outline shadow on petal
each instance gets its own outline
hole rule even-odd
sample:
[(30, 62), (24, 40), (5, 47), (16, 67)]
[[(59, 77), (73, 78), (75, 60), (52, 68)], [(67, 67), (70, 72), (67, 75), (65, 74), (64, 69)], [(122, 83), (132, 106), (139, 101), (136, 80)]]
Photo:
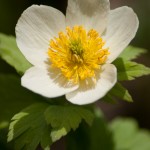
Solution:
[(50, 61), (48, 59), (45, 63), (47, 64), (47, 71), (50, 78), (53, 79), (53, 82), (62, 87), (67, 88), (71, 88), (75, 86), (73, 83), (66, 78), (64, 77), (66, 76), (63, 76), (60, 69), (58, 68), (53, 67)]

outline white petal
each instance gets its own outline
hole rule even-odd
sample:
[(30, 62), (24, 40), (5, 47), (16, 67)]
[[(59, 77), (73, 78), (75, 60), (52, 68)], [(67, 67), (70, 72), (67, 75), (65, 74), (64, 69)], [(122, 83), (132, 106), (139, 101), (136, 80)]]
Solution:
[(21, 80), (23, 86), (32, 91), (39, 94), (44, 96), (50, 98), (61, 96), (69, 92), (76, 90), (79, 87), (77, 86), (72, 86), (67, 83), (65, 79), (61, 77), (57, 74), (54, 74), (57, 72), (49, 72), (48, 70), (41, 68), (33, 67), (28, 70), (27, 70)]
[(57, 35), (58, 32), (65, 29), (65, 16), (58, 10), (48, 6), (39, 5), (33, 5), (23, 12), (16, 26), (16, 33), (17, 43), (19, 48), (29, 62), (34, 65), (38, 66), (42, 65), (47, 58), (47, 53), (50, 39)]
[(111, 11), (110, 13), (108, 25), (107, 30), (104, 37), (103, 38), (105, 39), (106, 43), (106, 47), (109, 47), (110, 54), (108, 59), (108, 63), (110, 63), (118, 57), (119, 55), (127, 46), (135, 36), (136, 33), (139, 25), (139, 23), (138, 19), (136, 15), (131, 8), (124, 6)]
[(68, 4), (66, 17), (67, 25), (72, 26), (76, 25), (80, 25), (84, 26), (87, 30), (92, 29), (96, 29), (101, 35), (105, 29), (107, 24), (108, 14), (110, 9), (110, 5), (109, 0), (68, 0)]
[(92, 103), (98, 100), (104, 96), (105, 96), (108, 91), (115, 85), (117, 78), (117, 74), (116, 67), (114, 65), (110, 64), (105, 64), (102, 68), (102, 72), (100, 72), (99, 78), (95, 86), (87, 87), (87, 85), (80, 85), (82, 86), (78, 89), (70, 93), (66, 94), (66, 99), (72, 103), (81, 105), (86, 104)]

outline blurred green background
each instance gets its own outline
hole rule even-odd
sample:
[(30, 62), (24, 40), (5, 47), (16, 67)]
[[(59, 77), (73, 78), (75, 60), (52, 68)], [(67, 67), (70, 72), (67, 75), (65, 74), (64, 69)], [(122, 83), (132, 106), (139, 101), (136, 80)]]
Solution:
[[(138, 122), (140, 126), (141, 127), (150, 129), (150, 122), (149, 118), (150, 114), (150, 79), (149, 75), (144, 77), (138, 78), (137, 80), (124, 83), (124, 84), (129, 90), (134, 99), (134, 103), (120, 102), (119, 102), (115, 105), (103, 103), (104, 102), (99, 102), (100, 107), (101, 107), (106, 115), (107, 119), (110, 120), (117, 116), (125, 116), (134, 117)], [(43, 4), (52, 6), (64, 12), (65, 13), (67, 2), (66, 0), (0, 0), (0, 32), (7, 34), (10, 34), (15, 35), (15, 26), (17, 22), (18, 19), (23, 11), (24, 10), (29, 6), (33, 4)], [(150, 21), (149, 17), (150, 11), (150, 0), (111, 0), (111, 7), (112, 9), (117, 7), (126, 5), (132, 7), (137, 14), (139, 18), (140, 22), (140, 26), (137, 34), (135, 39), (133, 40), (131, 44), (135, 46), (142, 47), (148, 50), (148, 53), (139, 58), (137, 61), (146, 65), (150, 67), (150, 41), (149, 43), (150, 37)], [(17, 74), (16, 71), (2, 60), (0, 58), (0, 73), (5, 73), (7, 74), (12, 73)]]

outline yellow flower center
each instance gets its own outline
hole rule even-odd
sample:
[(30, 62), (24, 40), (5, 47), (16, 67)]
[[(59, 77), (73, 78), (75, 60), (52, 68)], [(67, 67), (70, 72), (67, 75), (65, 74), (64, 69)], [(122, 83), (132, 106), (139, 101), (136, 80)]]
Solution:
[(82, 80), (84, 80), (88, 78), (95, 78), (96, 76), (95, 74), (97, 70), (100, 70), (102, 65), (105, 63), (109, 54), (108, 49), (103, 48), (103, 47), (105, 43), (101, 37), (100, 36), (98, 32), (93, 29), (89, 30), (88, 32), (81, 26), (74, 26), (73, 28), (67, 27), (66, 28), (66, 32), (60, 32), (58, 37), (51, 40), (50, 41), (50, 46), (48, 52), (48, 54), (50, 58), (50, 62), (52, 63), (52, 67), (57, 68), (59, 68), (62, 73), (67, 79), (76, 84), (80, 82)]

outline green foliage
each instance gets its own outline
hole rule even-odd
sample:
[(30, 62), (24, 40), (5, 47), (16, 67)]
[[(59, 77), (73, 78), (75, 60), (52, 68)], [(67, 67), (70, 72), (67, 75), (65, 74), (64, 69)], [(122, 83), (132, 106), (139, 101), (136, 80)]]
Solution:
[(120, 83), (117, 83), (114, 87), (110, 92), (109, 94), (113, 96), (114, 97), (122, 99), (129, 102), (133, 102), (132, 98), (127, 89), (123, 87)]
[(136, 78), (136, 77), (140, 77), (144, 75), (149, 75), (150, 73), (150, 68), (145, 66), (141, 64), (139, 64), (135, 62), (130, 61), (126, 61), (122, 59), (117, 59), (114, 63), (117, 68), (118, 72), (118, 79), (119, 81), (128, 80), (132, 80)]
[[(143, 49), (130, 46), (128, 47), (127, 47), (119, 57), (119, 58), (114, 61), (113, 63), (117, 68), (118, 81), (131, 80), (136, 79), (134, 78), (139, 77), (145, 75), (149, 75), (150, 73), (150, 68), (147, 67), (141, 64), (135, 63), (137, 62), (129, 61), (136, 58), (142, 54), (147, 52), (145, 51), (147, 50)], [(124, 87), (118, 82), (106, 96), (104, 97), (104, 101), (114, 103), (116, 98), (118, 99), (118, 98), (122, 100), (129, 101), (127, 102), (131, 102), (133, 101), (131, 96), (126, 88)]]
[[(18, 77), (12, 74), (0, 74), (0, 112), (1, 110), (0, 117), (0, 145), (2, 142), (5, 146), (6, 144), (7, 138), (6, 136), (8, 131), (7, 130), (10, 121), (13, 115), (14, 115), (20, 111), (24, 108), (36, 102), (43, 101), (44, 103), (45, 99), (43, 97), (33, 93), (28, 90), (24, 88), (20, 85), (20, 77)], [(8, 147), (12, 147), (9, 143), (9, 145), (7, 144)]]
[(42, 104), (36, 104), (29, 107), (25, 109), (21, 112), (15, 115), (12, 119), (12, 121), (9, 128), (8, 141), (15, 139), (15, 148), (16, 150), (20, 150), (23, 148), (27, 149), (28, 150), (35, 150), (37, 146), (41, 143), (42, 148), (44, 149), (48, 147), (52, 142), (50, 136), (50, 126), (47, 125), (45, 120), (44, 113), (45, 110), (48, 106), (48, 104), (44, 104), (40, 103)]
[(116, 82), (116, 84), (109, 92), (103, 99), (104, 101), (114, 103), (116, 100), (116, 98), (122, 100), (130, 102), (133, 102), (132, 98), (127, 89), (124, 87), (118, 82), (117, 84)]
[(2, 121), (4, 122), (0, 122), (0, 130), (8, 127), (9, 123), (8, 121)]
[(75, 130), (78, 127), (82, 120), (85, 120), (85, 122), (91, 125), (93, 119), (93, 115), (92, 112), (87, 109), (83, 108), (79, 106), (69, 105), (63, 106), (55, 105), (51, 105), (48, 103), (38, 103), (26, 108), (12, 118), (12, 121), (9, 127), (8, 141), (16, 140), (15, 141), (15, 149), (18, 150), (24, 148), (27, 150), (35, 150), (38, 145), (39, 145), (44, 149), (49, 149), (49, 146), (54, 142), (58, 140), (63, 136), (67, 134), (71, 129)]
[(45, 111), (45, 115), (47, 123), (51, 125), (53, 129), (52, 133), (51, 134), (52, 139), (54, 142), (59, 139), (63, 136), (67, 134), (71, 129), (76, 130), (83, 119), (90, 125), (92, 124), (93, 116), (93, 114), (88, 110), (78, 106), (66, 105), (68, 106), (51, 106)]
[(122, 99), (129, 102), (133, 102), (132, 98), (127, 89), (123, 87), (120, 83), (117, 83), (114, 87), (110, 92), (111, 95), (112, 93), (112, 96)]
[(31, 67), (31, 64), (27, 61), (18, 48), (16, 42), (15, 37), (11, 36), (5, 35), (1, 33), (0, 36), (0, 55), (2, 58), (3, 59), (9, 64), (13, 67), (20, 73), (24, 73), (27, 69)]
[(122, 59), (127, 61), (135, 59), (142, 54), (144, 54), (148, 51), (142, 48), (135, 47), (131, 46), (128, 46), (121, 54), (119, 57), (119, 58), (123, 58)]
[(150, 150), (150, 133), (148, 131), (139, 129), (136, 121), (132, 119), (117, 119), (113, 121), (110, 126), (112, 131), (115, 144), (115, 150)]
[(113, 150), (114, 145), (111, 131), (108, 126), (108, 124), (105, 120), (103, 116), (101, 111), (98, 109), (95, 110), (95, 115), (96, 117), (94, 121), (93, 125), (90, 130), (89, 134), (91, 146), (90, 144), (90, 150), (101, 150), (99, 149), (106, 150)]
[(0, 109), (1, 110), (0, 117), (0, 123), (3, 122), (9, 122), (9, 121), (14, 114), (21, 110), (25, 107), (26, 107), (35, 102), (41, 101), (45, 101), (46, 100), (42, 97), (27, 90), (20, 85), (20, 80), (17, 76), (13, 75), (10, 75), (0, 74)]
[(132, 60), (136, 58), (142, 54), (146, 53), (146, 50), (144, 49), (131, 46), (130, 46), (126, 48), (123, 52), (113, 63), (117, 68), (118, 72), (118, 79), (119, 81), (128, 80), (132, 80), (136, 78), (136, 77), (140, 77), (144, 75), (149, 75), (150, 73), (150, 68), (138, 63), (131, 61)]
[(104, 119), (99, 110), (96, 110), (95, 116), (92, 127), (89, 128), (89, 127), (83, 124), (75, 131), (77, 132), (72, 133), (67, 136), (67, 150), (118, 150), (149, 150), (150, 148), (150, 132), (145, 130), (139, 129), (139, 128), (136, 121), (132, 119), (125, 118), (116, 119), (109, 124), (109, 127)]
[(102, 112), (98, 109), (96, 107), (95, 112), (95, 117), (93, 123), (94, 124), (90, 127), (84, 124), (81, 125), (76, 131), (77, 132), (73, 132), (67, 136), (67, 150), (103, 150), (114, 150), (114, 144), (111, 131), (108, 126), (107, 123), (103, 117)]

